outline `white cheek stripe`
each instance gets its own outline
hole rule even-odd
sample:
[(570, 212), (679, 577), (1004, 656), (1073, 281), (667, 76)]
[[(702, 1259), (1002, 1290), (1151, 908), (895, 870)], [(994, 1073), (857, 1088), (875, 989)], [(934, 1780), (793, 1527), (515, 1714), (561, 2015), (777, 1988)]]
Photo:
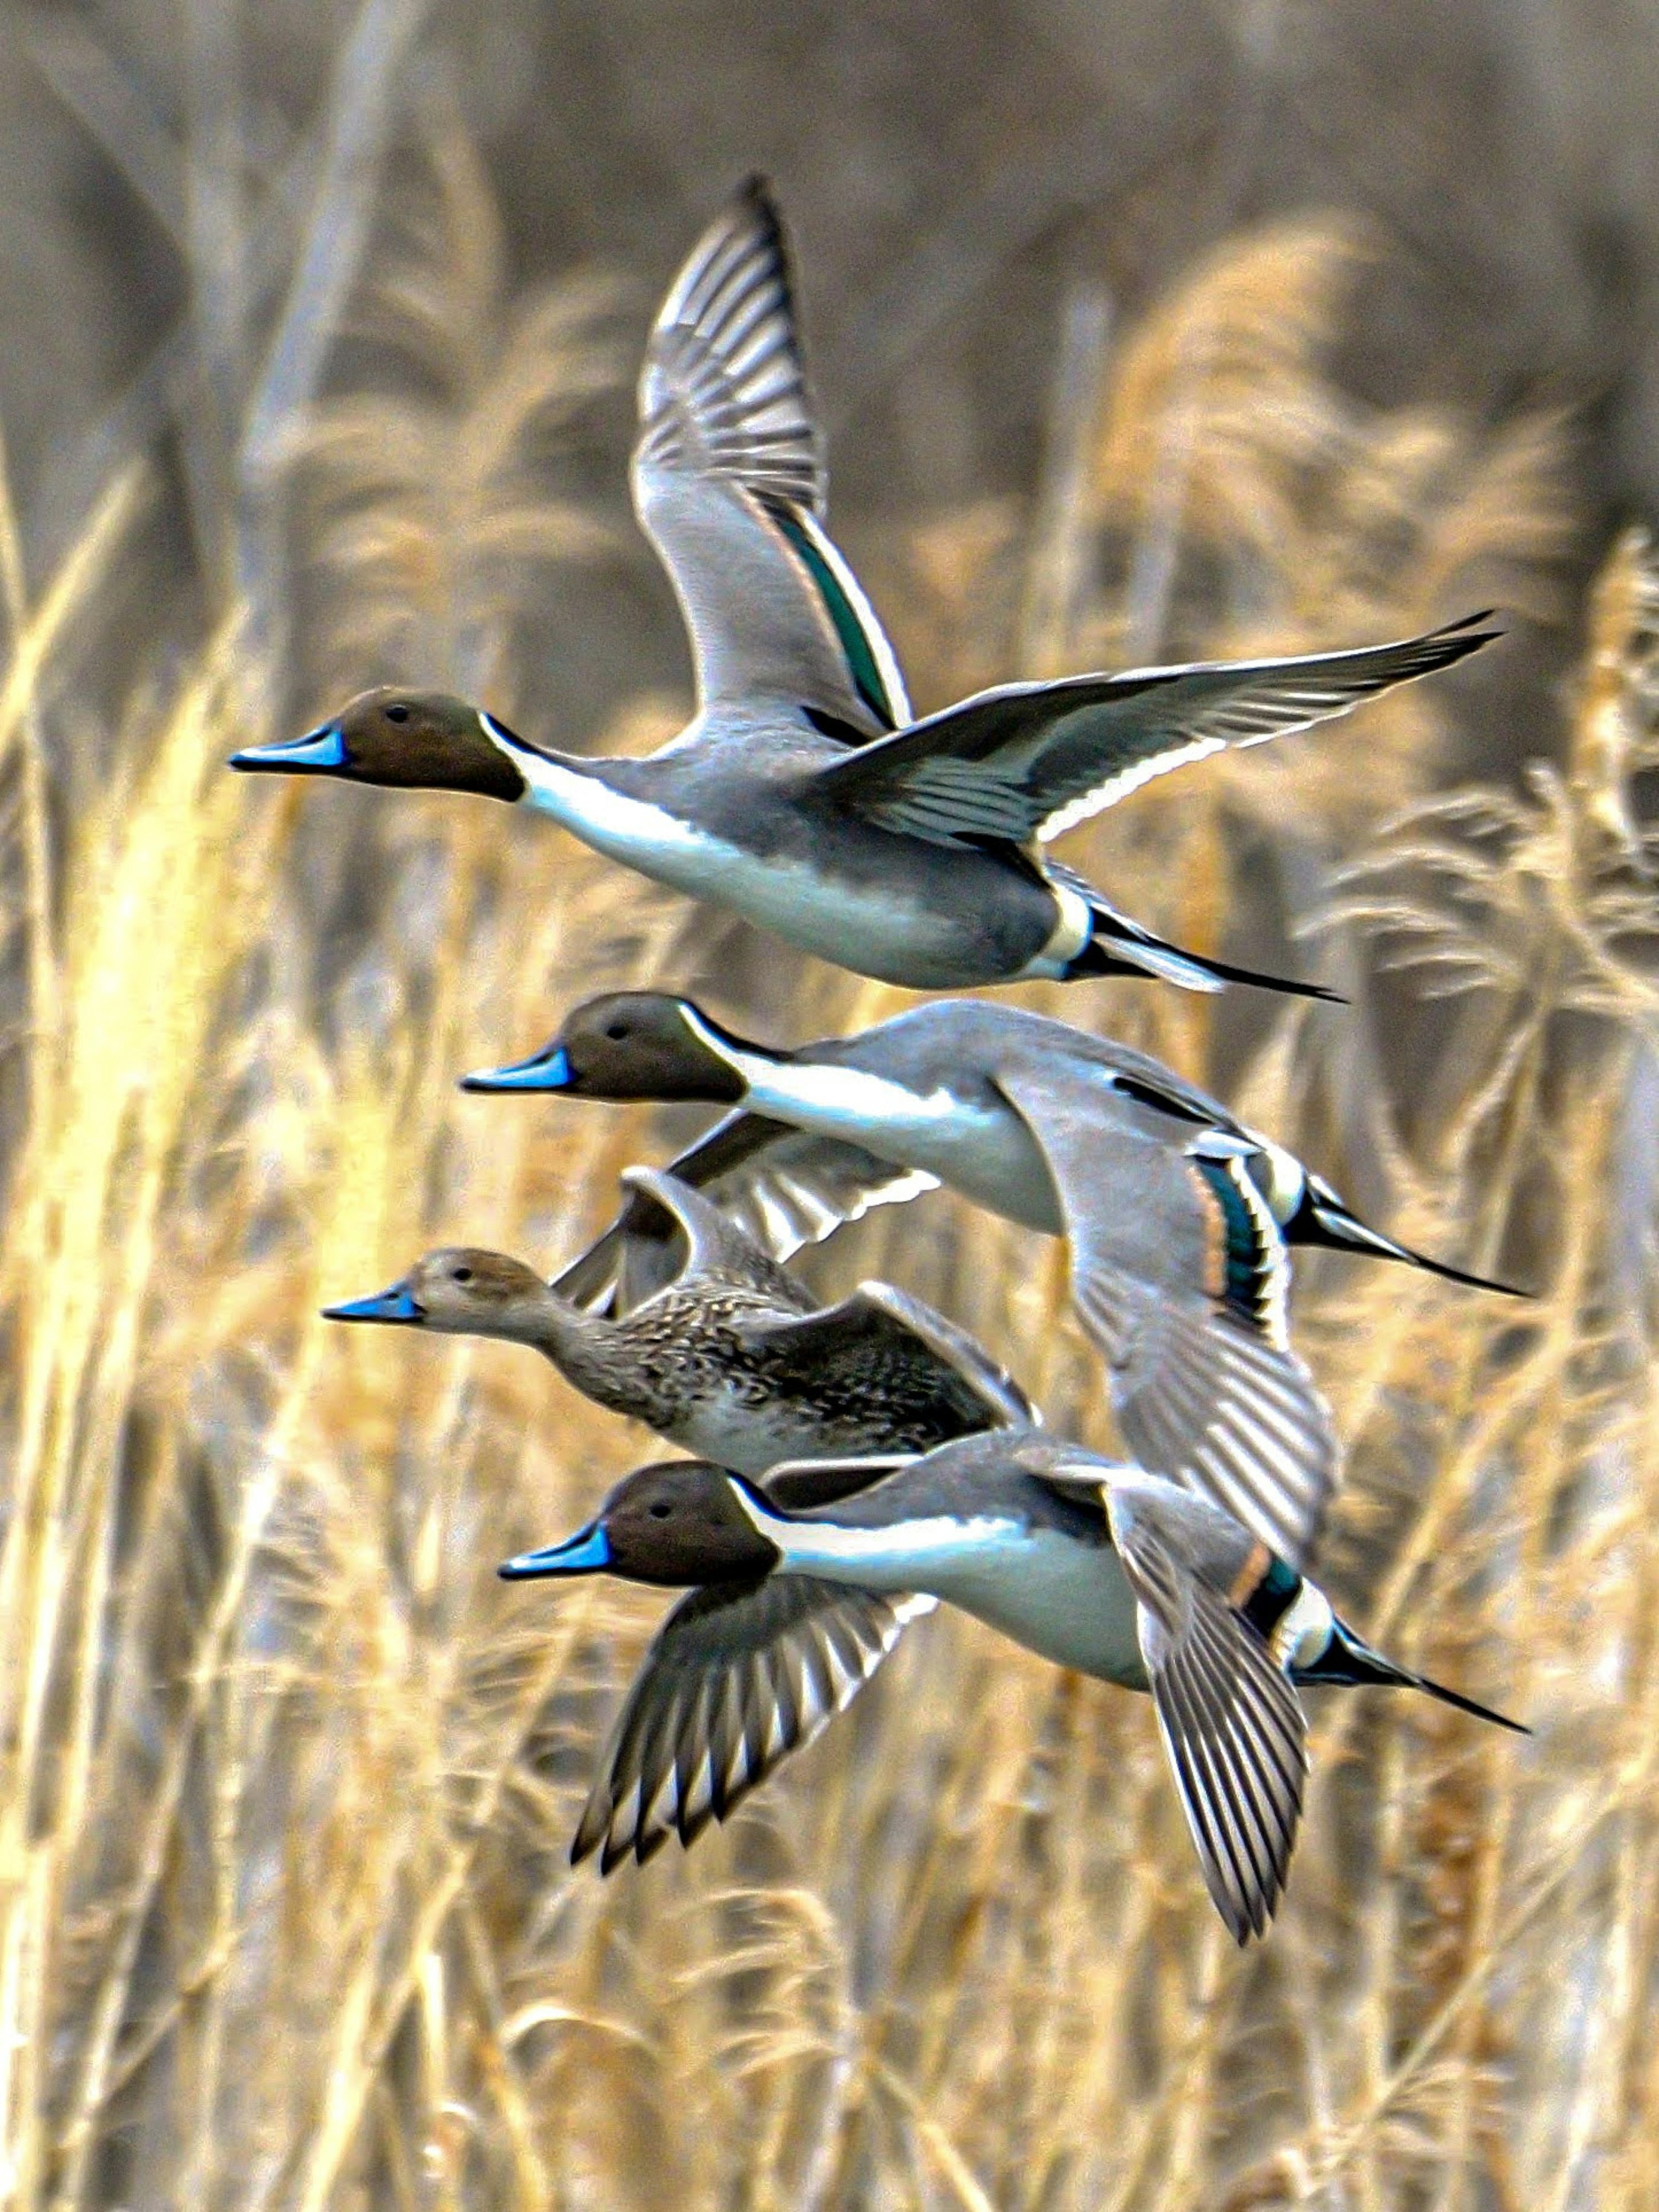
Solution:
[(683, 1020), (696, 1039), (719, 1060), (748, 1086), (751, 1084), (751, 1070), (757, 1063), (756, 1056), (744, 1054), (736, 1049), (716, 1032), (697, 1009), (688, 1001), (681, 1000), (679, 1008)]

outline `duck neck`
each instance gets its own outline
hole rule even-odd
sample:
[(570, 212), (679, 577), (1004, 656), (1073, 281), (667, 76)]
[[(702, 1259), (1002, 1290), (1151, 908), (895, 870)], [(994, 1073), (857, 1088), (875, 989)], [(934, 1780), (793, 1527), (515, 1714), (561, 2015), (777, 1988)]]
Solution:
[(879, 1153), (896, 1143), (896, 1158), (908, 1158), (908, 1146), (938, 1139), (949, 1123), (952, 1104), (942, 1090), (924, 1097), (901, 1083), (863, 1069), (836, 1063), (775, 1055), (726, 1041), (720, 1053), (746, 1086), (744, 1103), (749, 1110), (778, 1119), (813, 1134), (867, 1146)]
[(780, 1553), (779, 1571), (797, 1573), (876, 1591), (919, 1591), (973, 1607), (967, 1594), (983, 1573), (987, 1549), (1017, 1540), (1021, 1531), (1017, 1519), (993, 1510), (968, 1518), (948, 1513), (899, 1519), (889, 1526), (835, 1520), (832, 1508), (819, 1513), (776, 1514), (757, 1492), (745, 1491), (740, 1500), (757, 1529)]
[(550, 1290), (532, 1306), (527, 1304), (507, 1316), (491, 1333), (507, 1340), (524, 1343), (540, 1352), (578, 1390), (614, 1410), (631, 1411), (631, 1402), (620, 1404), (623, 1328), (616, 1322), (586, 1311)]
[(523, 781), (522, 804), (553, 820), (603, 855), (682, 889), (696, 889), (708, 860), (709, 840), (678, 813), (650, 795), (656, 779), (652, 760), (622, 757), (578, 757), (529, 746), (496, 726), (487, 726), (493, 742), (512, 763)]

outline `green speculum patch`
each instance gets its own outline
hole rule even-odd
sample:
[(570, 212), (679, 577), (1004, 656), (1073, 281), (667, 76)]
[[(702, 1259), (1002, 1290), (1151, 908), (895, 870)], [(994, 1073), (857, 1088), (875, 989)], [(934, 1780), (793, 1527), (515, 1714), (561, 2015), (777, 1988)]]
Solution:
[(896, 728), (898, 720), (885, 687), (873, 649), (858, 613), (828, 562), (799, 518), (783, 507), (769, 504), (768, 511), (806, 567), (825, 605), (848, 663), (848, 672), (858, 695), (888, 729)]

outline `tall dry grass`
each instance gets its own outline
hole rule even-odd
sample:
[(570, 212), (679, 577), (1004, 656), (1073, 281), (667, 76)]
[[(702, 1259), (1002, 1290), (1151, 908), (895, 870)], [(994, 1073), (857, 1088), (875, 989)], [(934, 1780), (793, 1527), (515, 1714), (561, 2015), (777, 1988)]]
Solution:
[[(248, 371), (242, 457), (270, 548), (328, 566), (327, 627), (275, 668), (288, 569), (252, 567), (182, 665), (135, 668), (119, 730), (99, 729), (78, 649), (162, 495), (135, 472), (116, 479), (57, 572), (31, 592), (0, 504), (9, 665), (0, 702), (7, 908), (6, 1514), (0, 1559), (0, 2087), (6, 2203), (21, 2207), (896, 2206), (1559, 2208), (1649, 2203), (1659, 2139), (1649, 2029), (1659, 1949), (1653, 1238), (1658, 1165), (1650, 881), (1636, 779), (1659, 761), (1659, 570), (1634, 537), (1603, 568), (1561, 762), (1492, 790), (1443, 787), (1462, 691), (1443, 684), (1328, 735), (1180, 781), (1091, 831), (1085, 854), (1133, 908), (1197, 943), (1267, 942), (1347, 977), (1349, 1013), (1097, 986), (1062, 994), (1066, 1013), (1153, 1044), (1343, 1176), (1404, 1236), (1537, 1285), (1524, 1309), (1343, 1261), (1304, 1269), (1297, 1316), (1351, 1451), (1328, 1578), (1347, 1612), (1391, 1650), (1530, 1719), (1521, 1745), (1419, 1701), (1358, 1695), (1318, 1704), (1312, 1797), (1285, 1908), (1267, 1945), (1236, 1954), (1203, 1897), (1145, 1705), (1042, 1665), (957, 1619), (922, 1626), (845, 1722), (696, 1850), (601, 1883), (564, 1859), (596, 1741), (661, 1607), (643, 1592), (502, 1588), (495, 1560), (572, 1525), (647, 1446), (518, 1350), (325, 1328), (318, 1305), (379, 1286), (428, 1243), (458, 1235), (557, 1261), (607, 1212), (618, 1167), (668, 1141), (665, 1119), (459, 1098), (454, 1073), (537, 1038), (562, 1004), (606, 983), (724, 973), (728, 1010), (781, 1036), (876, 1018), (896, 996), (738, 943), (702, 915), (482, 805), (240, 782), (220, 766), (289, 684), (314, 691), (406, 650), (512, 695), (514, 646), (546, 587), (520, 552), (586, 560), (608, 542), (559, 477), (560, 442), (610, 358), (598, 292), (514, 302), (478, 173), (449, 125), (399, 225), (321, 196), (316, 216), (368, 240), (354, 314), (393, 347), (271, 440), (270, 366)], [(1078, 315), (1039, 517), (982, 508), (865, 550), (929, 697), (1015, 665), (1374, 637), (1492, 596), (1542, 609), (1571, 517), (1555, 424), (1367, 413), (1328, 368), (1358, 242), (1328, 226), (1237, 239), (1136, 327)], [(969, 1322), (1079, 1433), (1108, 1437), (1097, 1372), (1070, 1322), (1060, 1250), (941, 1200), (864, 1224), (817, 1260), (824, 1281), (886, 1268)], [(322, 361), (334, 331), (301, 253), (277, 337)], [(454, 301), (471, 301), (500, 343), (444, 353)], [(665, 711), (644, 702), (620, 741), (651, 743)], [(344, 72), (336, 98), (378, 113), (374, 88)]]

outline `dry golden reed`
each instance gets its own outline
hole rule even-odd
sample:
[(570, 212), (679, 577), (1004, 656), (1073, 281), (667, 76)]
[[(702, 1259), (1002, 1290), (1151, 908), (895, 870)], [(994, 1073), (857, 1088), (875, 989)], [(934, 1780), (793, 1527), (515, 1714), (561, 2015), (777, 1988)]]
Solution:
[[(380, 1287), (428, 1243), (462, 1236), (556, 1263), (606, 1215), (619, 1166), (670, 1141), (648, 1114), (462, 1098), (456, 1073), (536, 1041), (566, 1002), (606, 983), (726, 975), (726, 1009), (781, 1037), (878, 1017), (896, 996), (765, 951), (500, 809), (233, 779), (220, 764), (262, 713), (238, 606), (166, 684), (135, 672), (126, 720), (54, 830), (46, 745), (76, 719), (73, 641), (143, 514), (125, 477), (32, 602), (3, 527), (10, 660), (1, 702), (13, 1077), (5, 1095), (4, 1757), (0, 1767), (0, 2198), (16, 2207), (1045, 2207), (1634, 2208), (1652, 2197), (1659, 1675), (1652, 1251), (1659, 1160), (1648, 858), (1630, 781), (1655, 752), (1655, 569), (1634, 540), (1603, 571), (1566, 762), (1491, 791), (1435, 789), (1452, 710), (1432, 688), (1349, 729), (1185, 779), (1091, 833), (1091, 858), (1127, 904), (1201, 945), (1261, 935), (1250, 884), (1271, 858), (1300, 953), (1355, 988), (1352, 1011), (1214, 1007), (1143, 986), (1073, 989), (1064, 1008), (1211, 1074), (1412, 1238), (1536, 1285), (1525, 1307), (1338, 1259), (1304, 1270), (1297, 1319), (1351, 1449), (1328, 1578), (1346, 1611), (1389, 1649), (1531, 1721), (1519, 1743), (1407, 1697), (1330, 1697), (1315, 1711), (1315, 1782), (1286, 1906), (1265, 1946), (1237, 1954), (1203, 1896), (1145, 1704), (1048, 1668), (959, 1619), (923, 1624), (848, 1717), (699, 1848), (601, 1882), (564, 1856), (595, 1747), (661, 1605), (618, 1587), (506, 1589), (494, 1563), (571, 1527), (651, 1443), (581, 1403), (524, 1350), (326, 1328), (319, 1304)], [(1122, 647), (1232, 650), (1364, 640), (1462, 611), (1467, 589), (1535, 605), (1569, 529), (1556, 426), (1364, 415), (1322, 367), (1360, 244), (1315, 224), (1234, 240), (1118, 343), (1052, 516), (1122, 556), (1060, 641), (1073, 665)], [(615, 360), (596, 288), (512, 298), (488, 191), (452, 125), (434, 133), (413, 217), (374, 249), (358, 310), (421, 365), (408, 386), (336, 393), (293, 440), (301, 550), (330, 572), (331, 619), (308, 665), (344, 682), (399, 664), (511, 692), (513, 641), (543, 586), (524, 556), (586, 557), (608, 541), (540, 462)], [(942, 1200), (867, 1223), (814, 1262), (825, 1282), (887, 1268), (984, 1333), (1065, 1424), (1106, 1440), (1099, 1376), (1070, 1322), (1061, 1249)], [(965, 655), (1012, 633), (1031, 548), (1006, 515), (978, 510), (880, 564), (924, 586), (889, 610), (940, 690), (1001, 672)], [(624, 743), (649, 742), (669, 711), (645, 705)]]

